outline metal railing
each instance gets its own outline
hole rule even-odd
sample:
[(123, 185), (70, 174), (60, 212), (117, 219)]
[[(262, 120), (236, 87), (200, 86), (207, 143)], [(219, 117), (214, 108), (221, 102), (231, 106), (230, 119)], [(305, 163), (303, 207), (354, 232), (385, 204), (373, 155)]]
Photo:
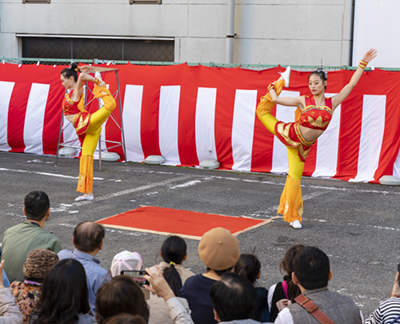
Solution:
[[(285, 67), (289, 65), (265, 64), (244, 64), (234, 63), (230, 64), (226, 63), (219, 63), (211, 62), (207, 63), (197, 62), (169, 62), (147, 61), (135, 61), (113, 60), (100, 60), (95, 58), (91, 59), (73, 59), (41, 58), (10, 58), (4, 57), (0, 59), (3, 62), (15, 64), (32, 64), (55, 65), (68, 65), (72, 61), (85, 64), (105, 64), (110, 63), (118, 65), (128, 64), (141, 65), (162, 66), (166, 66), (182, 64), (186, 64), (190, 66), (195, 66), (199, 65), (213, 67), (237, 68), (239, 67), (244, 69), (259, 70), (272, 68), (280, 66)], [(291, 64), (292, 69), (297, 70), (311, 71), (320, 68), (327, 70), (356, 70), (358, 66), (349, 66), (345, 65), (341, 66), (292, 65)], [(400, 71), (400, 68), (385, 68), (377, 67), (380, 69), (388, 71)], [(367, 67), (366, 70), (371, 71), (371, 67)]]

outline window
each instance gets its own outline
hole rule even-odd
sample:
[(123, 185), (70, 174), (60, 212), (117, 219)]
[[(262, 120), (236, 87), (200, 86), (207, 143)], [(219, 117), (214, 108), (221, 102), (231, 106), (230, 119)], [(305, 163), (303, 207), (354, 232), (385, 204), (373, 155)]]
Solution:
[(37, 36), (29, 37), (25, 35), (16, 35), (22, 38), (22, 57), (29, 58), (46, 58), (69, 59), (88, 59), (111, 60), (142, 61), (174, 62), (174, 40), (154, 39), (150, 40), (136, 39), (123, 39), (89, 38), (35, 37)]

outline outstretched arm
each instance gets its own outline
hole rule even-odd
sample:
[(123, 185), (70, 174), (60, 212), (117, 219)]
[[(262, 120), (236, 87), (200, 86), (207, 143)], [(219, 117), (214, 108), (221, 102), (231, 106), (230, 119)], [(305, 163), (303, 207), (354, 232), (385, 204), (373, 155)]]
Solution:
[[(356, 86), (364, 71), (365, 66), (361, 62), (357, 69), (354, 73), (349, 83), (341, 90), (339, 94), (332, 97), (332, 104), (334, 110), (337, 106), (338, 106), (344, 101), (354, 88)], [(363, 56), (362, 61), (368, 64), (371, 60), (377, 56), (377, 50), (373, 49), (371, 49)]]
[(301, 99), (303, 98), (301, 97), (278, 97), (274, 89), (272, 87), (268, 92), (270, 96), (272, 101), (276, 104), (279, 104), (285, 106), (293, 106), (303, 109), (304, 105)]

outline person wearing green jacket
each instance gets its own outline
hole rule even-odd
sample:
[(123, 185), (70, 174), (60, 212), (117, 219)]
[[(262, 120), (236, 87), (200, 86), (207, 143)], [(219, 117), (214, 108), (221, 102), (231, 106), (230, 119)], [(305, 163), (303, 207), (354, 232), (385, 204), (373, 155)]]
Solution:
[(5, 260), (5, 265), (4, 270), (10, 282), (24, 280), (23, 265), (26, 260), (29, 253), (35, 249), (46, 249), (57, 253), (62, 249), (59, 239), (54, 235), (43, 228), (45, 223), (50, 218), (50, 203), (47, 193), (40, 191), (32, 191), (25, 197), (24, 206), (24, 213), (28, 219), (24, 222), (6, 230), (3, 235), (1, 260)]

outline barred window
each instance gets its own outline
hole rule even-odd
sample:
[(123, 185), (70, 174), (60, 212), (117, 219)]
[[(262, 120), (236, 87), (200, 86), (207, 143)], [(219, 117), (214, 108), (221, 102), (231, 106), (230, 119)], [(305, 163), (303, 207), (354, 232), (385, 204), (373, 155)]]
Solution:
[(158, 39), (154, 40), (120, 39), (88, 38), (73, 38), (39, 37), (22, 37), (19, 35), (22, 39), (22, 57), (29, 58), (45, 58), (68, 59), (88, 59), (111, 60), (170, 62), (174, 62), (174, 41)]

